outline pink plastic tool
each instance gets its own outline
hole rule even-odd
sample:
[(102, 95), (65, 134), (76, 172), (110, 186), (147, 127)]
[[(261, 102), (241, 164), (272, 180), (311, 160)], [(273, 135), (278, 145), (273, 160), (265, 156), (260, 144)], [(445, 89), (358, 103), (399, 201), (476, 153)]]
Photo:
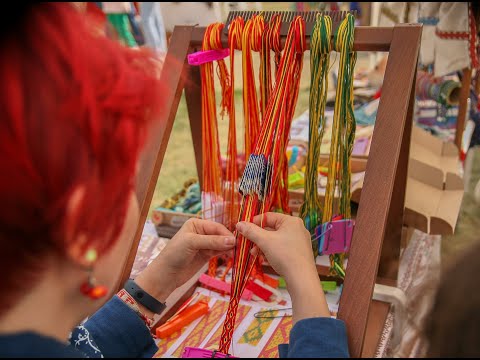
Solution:
[(321, 255), (326, 255), (349, 252), (355, 221), (350, 219), (341, 219), (343, 220), (332, 221), (318, 226), (316, 230), (317, 235), (319, 238), (319, 250)]
[(182, 358), (238, 358), (233, 356), (221, 353), (221, 352), (209, 350), (198, 348), (189, 347), (185, 347), (184, 352), (183, 350)]
[[(228, 294), (229, 294), (231, 289), (231, 285), (226, 283), (226, 282), (219, 280), (216, 279), (205, 274), (201, 274), (199, 281), (202, 285), (209, 287), (223, 293)], [(245, 289), (242, 295), (242, 299), (247, 300), (251, 300), (253, 295), (253, 292), (249, 290)]]
[(228, 48), (227, 49), (215, 50), (199, 51), (188, 55), (187, 57), (189, 65), (195, 65), (197, 66), (206, 63), (223, 59), (228, 56), (230, 52)]

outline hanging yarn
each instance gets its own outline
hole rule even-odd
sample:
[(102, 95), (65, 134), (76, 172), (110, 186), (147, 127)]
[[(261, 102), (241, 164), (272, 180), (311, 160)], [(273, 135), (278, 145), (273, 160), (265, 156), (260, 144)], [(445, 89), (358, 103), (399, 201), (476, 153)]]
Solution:
[[(263, 122), (266, 112), (267, 103), (273, 88), (271, 66), (271, 60), (270, 56), (271, 50), (274, 50), (276, 61), (280, 61), (277, 59), (281, 54), (280, 29), (281, 23), (281, 19), (280, 15), (274, 15), (268, 23), (264, 24), (264, 30), (261, 35), (260, 64), (259, 78), (260, 82), (260, 115)], [(250, 276), (263, 278), (263, 269), (262, 265), (263, 261), (262, 256), (258, 256)]]
[[(266, 53), (263, 48), (263, 37), (267, 29), (262, 13), (247, 20), (243, 29), (242, 38), (242, 53), (243, 89), (243, 103), (245, 127), (245, 135), (244, 139), (245, 149), (245, 159), (248, 159), (252, 151), (259, 132), (261, 121), (261, 117), (264, 113), (263, 108), (266, 103), (267, 99), (265, 95), (265, 78), (269, 78), (264, 61)], [(255, 84), (255, 75), (253, 67), (252, 51), (261, 53), (261, 62), (259, 75), (260, 83), (260, 104), (258, 101), (257, 92), (257, 88)], [(262, 265), (258, 259), (254, 266), (255, 272), (262, 274)]]
[(228, 35), (228, 41), (230, 52), (230, 86), (228, 95), (230, 99), (229, 106), (229, 124), (226, 168), (223, 192), (224, 200), (224, 212), (223, 223), (229, 230), (233, 231), (238, 215), (239, 205), (238, 184), (239, 174), (237, 141), (235, 103), (234, 70), (234, 66), (235, 50), (242, 50), (242, 37), (244, 22), (241, 17), (237, 17), (230, 24)]
[[(328, 16), (322, 16), (318, 15), (311, 35), (310, 58), (311, 77), (309, 107), (309, 114), (310, 118), (309, 127), (309, 145), (306, 162), (304, 189), (304, 202), (300, 209), (300, 216), (304, 221), (305, 226), (314, 236), (316, 227), (320, 224), (322, 219), (321, 208), (321, 204), (318, 194), (318, 170), (320, 155), (320, 150), (326, 122), (325, 113), (328, 85), (328, 74), (330, 59), (331, 45), (332, 19)], [(318, 256), (318, 242), (313, 240), (312, 244), (314, 256)]]
[(245, 159), (248, 159), (253, 150), (254, 142), (257, 138), (260, 126), (260, 118), (259, 105), (253, 67), (252, 51), (260, 51), (262, 35), (265, 25), (263, 15), (255, 15), (245, 23), (242, 36), (242, 63), (243, 85), (243, 104), (245, 127), (245, 136), (244, 140), (245, 146)]
[(272, 19), (265, 25), (265, 29), (262, 36), (262, 45), (260, 53), (261, 57), (260, 68), (260, 84), (261, 104), (260, 108), (263, 120), (266, 110), (267, 102), (273, 87), (271, 72), (271, 59), (270, 54), (272, 49), (275, 53), (275, 57), (276, 71), (277, 71), (281, 53), (280, 29), (281, 27), (281, 16), (277, 14), (272, 17)]
[[(201, 75), (202, 111), (202, 164), (203, 168), (202, 211), (203, 218), (216, 221), (221, 222), (223, 217), (222, 180), (221, 157), (218, 130), (216, 101), (214, 85), (214, 66), (212, 62), (202, 64), (200, 69)], [(222, 117), (225, 111), (230, 115), (231, 113), (230, 81), (227, 68), (224, 59), (217, 61), (218, 67), (217, 73), (219, 77), (222, 90), (222, 97), (221, 101)], [(222, 49), (221, 38), (221, 33), (225, 24), (219, 23), (215, 23), (208, 26), (205, 33), (202, 45), (202, 51)], [(208, 274), (214, 277), (217, 267), (217, 259), (213, 258), (209, 263)]]
[[(340, 24), (334, 36), (334, 50), (340, 53), (338, 80), (335, 103), (328, 171), (322, 222), (330, 222), (334, 216), (333, 212), (335, 193), (338, 188), (339, 193), (339, 207), (340, 215), (345, 219), (350, 219), (351, 215), (350, 202), (350, 191), (351, 179), (350, 158), (353, 148), (356, 127), (353, 109), (353, 73), (356, 60), (356, 53), (353, 49), (354, 31), (354, 18), (353, 14), (347, 14), (345, 18)], [(332, 275), (345, 276), (343, 263), (345, 254), (332, 254), (330, 258), (330, 271)]]
[[(205, 218), (216, 219), (215, 210), (212, 205), (220, 199), (222, 191), (221, 182), (222, 177), (220, 149), (218, 131), (216, 102), (214, 84), (214, 74), (213, 63), (209, 62), (201, 65), (201, 75), (202, 85), (201, 89), (202, 95), (202, 128), (203, 176), (202, 203), (206, 204), (203, 208)], [(203, 51), (222, 48), (220, 37), (224, 25), (221, 23), (215, 23), (208, 26), (205, 32), (202, 48)], [(225, 63), (223, 59), (218, 61), (220, 82), (222, 86), (222, 99), (221, 104), (222, 112), (227, 109), (230, 99), (228, 95), (229, 88), (228, 83), (229, 82), (228, 73)]]
[[(240, 221), (252, 221), (255, 216), (269, 210), (272, 202), (272, 195), (280, 179), (278, 168), (279, 160), (285, 149), (292, 118), (298, 95), (299, 82), (303, 63), (303, 53), (306, 47), (305, 30), (305, 21), (300, 17), (296, 17), (291, 23), (272, 94), (268, 100), (265, 115), (255, 147), (249, 158), (240, 183), (239, 190), (242, 195), (242, 200), (239, 217)], [(252, 242), (237, 232), (237, 244), (235, 248), (231, 287), (230, 300), (220, 341), (219, 351), (225, 354), (228, 353), (232, 338), (239, 301), (248, 281), (252, 269), (255, 263), (256, 256), (251, 254)], [(242, 51), (247, 51), (244, 41)], [(245, 29), (247, 30), (248, 20)]]
[(461, 84), (459, 82), (451, 80), (445, 80), (442, 78), (435, 78), (427, 72), (419, 71), (417, 74), (416, 93), (418, 98), (423, 100), (430, 99), (435, 101), (445, 106), (450, 106), (457, 105), (459, 102)]
[[(261, 102), (260, 107), (263, 120), (265, 116), (267, 103), (273, 87), (271, 72), (271, 59), (270, 54), (272, 49), (275, 54), (275, 75), (277, 73), (281, 54), (281, 40), (280, 36), (281, 22), (281, 16), (277, 14), (272, 17), (268, 24), (266, 24), (262, 39), (260, 70), (260, 86)], [(284, 152), (279, 159), (279, 171), (282, 175), (280, 179), (279, 186), (275, 189), (272, 206), (276, 211), (287, 213), (291, 213), (288, 203), (288, 160)]]

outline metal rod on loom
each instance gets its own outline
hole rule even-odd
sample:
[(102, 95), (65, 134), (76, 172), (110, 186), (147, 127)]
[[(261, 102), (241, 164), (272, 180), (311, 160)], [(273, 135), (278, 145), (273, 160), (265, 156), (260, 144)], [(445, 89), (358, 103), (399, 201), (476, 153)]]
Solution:
[[(359, 26), (355, 28), (354, 41), (354, 51), (380, 51), (384, 52), (389, 51), (393, 35), (393, 27), (375, 27), (375, 28), (363, 26)], [(192, 30), (191, 47), (200, 47), (202, 43), (204, 34), (205, 28), (201, 27), (197, 27)], [(222, 46), (227, 49), (228, 46), (228, 36), (222, 33), (221, 38)], [(310, 47), (310, 33), (306, 33), (308, 49)], [(284, 46), (286, 38), (285, 36), (281, 36), (281, 44)]]
[(281, 17), (282, 26), (280, 32), (283, 37), (287, 35), (290, 24), (296, 16), (300, 16), (304, 19), (306, 27), (306, 33), (309, 34), (311, 33), (316, 20), (317, 15), (324, 15), (329, 16), (332, 20), (332, 30), (335, 32), (341, 22), (346, 16), (349, 13), (356, 17), (358, 11), (355, 10), (351, 11), (233, 11), (229, 12), (226, 23), (225, 22), (224, 34), (228, 35), (228, 29), (229, 25), (235, 18), (240, 16), (246, 21), (254, 16), (262, 14), (266, 22), (270, 21), (273, 16), (280, 15)]

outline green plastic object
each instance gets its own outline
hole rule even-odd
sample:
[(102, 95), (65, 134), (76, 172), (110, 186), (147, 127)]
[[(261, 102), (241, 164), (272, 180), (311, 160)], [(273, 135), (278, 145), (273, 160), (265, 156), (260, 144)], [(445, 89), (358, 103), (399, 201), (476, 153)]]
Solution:
[(337, 287), (337, 283), (334, 281), (323, 281), (321, 282), (323, 290), (326, 292), (330, 292), (335, 291)]
[(304, 174), (298, 171), (294, 173), (289, 175), (288, 178), (288, 188), (290, 189), (294, 189), (303, 188), (304, 184)]

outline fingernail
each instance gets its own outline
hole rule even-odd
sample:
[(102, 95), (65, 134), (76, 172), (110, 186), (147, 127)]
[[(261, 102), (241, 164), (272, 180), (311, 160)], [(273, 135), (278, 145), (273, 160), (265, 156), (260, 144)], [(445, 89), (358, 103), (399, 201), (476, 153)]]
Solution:
[(236, 224), (236, 229), (240, 232), (244, 231), (245, 227), (245, 223), (244, 222), (240, 222)]
[(235, 243), (235, 238), (233, 237), (226, 237), (224, 241), (225, 245), (230, 246), (234, 245)]

